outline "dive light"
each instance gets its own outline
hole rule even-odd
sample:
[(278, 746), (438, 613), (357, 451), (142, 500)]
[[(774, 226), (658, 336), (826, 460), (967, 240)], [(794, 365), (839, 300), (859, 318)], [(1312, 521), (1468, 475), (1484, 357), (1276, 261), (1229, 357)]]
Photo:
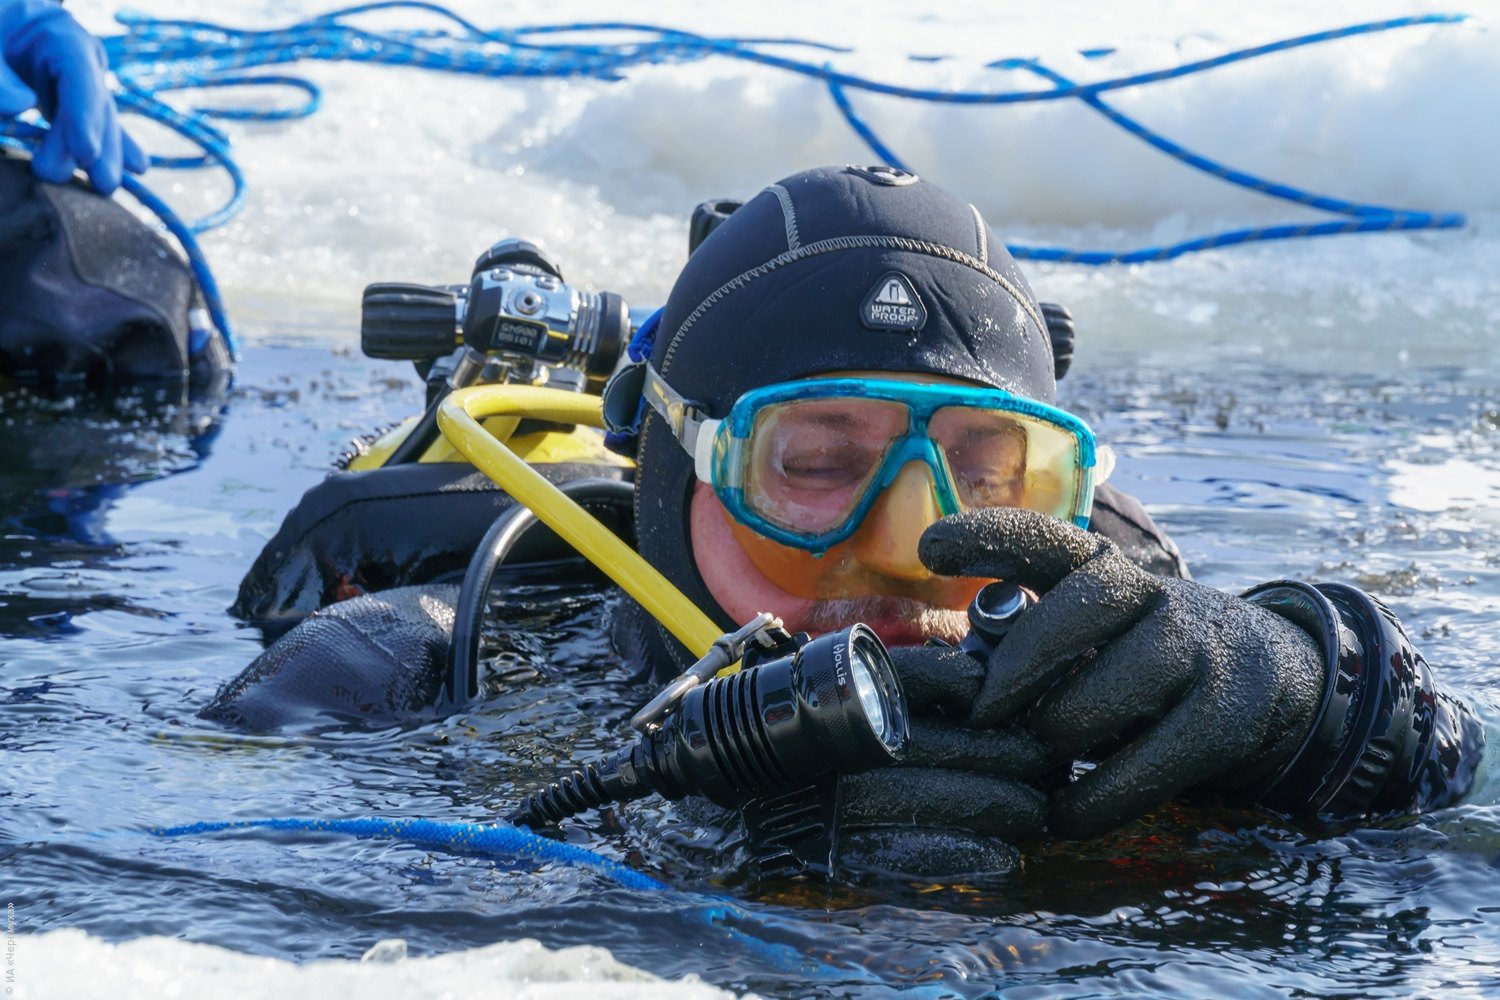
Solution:
[(886, 650), (871, 628), (859, 623), (803, 644), (792, 654), (690, 687), (673, 709), (634, 743), (528, 796), (509, 821), (528, 826), (551, 824), (588, 809), (658, 793), (672, 800), (698, 793), (723, 806), (735, 808), (752, 799), (800, 788), (830, 772), (854, 773), (897, 762), (905, 750), (910, 733), (906, 703)]

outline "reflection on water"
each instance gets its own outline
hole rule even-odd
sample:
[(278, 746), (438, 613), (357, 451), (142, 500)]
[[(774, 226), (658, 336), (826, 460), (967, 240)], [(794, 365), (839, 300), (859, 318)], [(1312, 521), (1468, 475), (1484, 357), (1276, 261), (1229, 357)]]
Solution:
[(196, 469), (208, 456), (226, 410), (223, 388), (190, 399), (180, 387), (155, 389), (141, 388), (106, 397), (52, 397), (21, 389), (0, 393), (0, 568), (0, 636), (42, 636), (72, 633), (74, 617), (103, 609), (153, 616), (113, 589), (107, 575), (98, 574), (125, 551), (109, 534), (109, 513), (133, 485)]
[[(74, 925), (112, 939), (164, 933), (292, 959), (359, 955), (379, 937), (405, 937), (415, 953), (444, 952), (530, 935), (552, 946), (596, 942), (626, 961), (672, 977), (695, 970), (713, 983), (775, 995), (863, 993), (874, 984), (935, 984), (958, 996), (999, 988), (1048, 993), (1401, 996), (1486, 988), (1500, 977), (1500, 913), (1492, 902), (1500, 857), (1500, 808), (1480, 802), (1417, 819), (1316, 835), (1213, 801), (1175, 805), (1096, 841), (1033, 848), (1019, 877), (1000, 887), (770, 885), (748, 888), (735, 835), (690, 806), (645, 802), (583, 817), (566, 836), (665, 879), (681, 892), (633, 894), (582, 870), (519, 868), (493, 859), (433, 854), (401, 844), (248, 834), (162, 842), (119, 831), (150, 825), (250, 816), (410, 816), (489, 821), (526, 789), (575, 761), (616, 747), (639, 694), (613, 662), (605, 637), (614, 599), (596, 586), (515, 586), (506, 596), (486, 703), (464, 716), (374, 731), (324, 730), (273, 738), (224, 734), (193, 715), (260, 647), (258, 635), (224, 616), (241, 573), (285, 512), (348, 438), (408, 407), (417, 393), (382, 366), (308, 349), (253, 354), (211, 452), (188, 425), (145, 429), (98, 415), (71, 425), (46, 412), (4, 413), (27, 430), (4, 444), (5, 531), (0, 548), (0, 737), (8, 779), (0, 787), (0, 867), (24, 932)], [(1352, 580), (1392, 599), (1447, 686), (1476, 699), (1493, 718), (1500, 636), (1500, 537), (1489, 501), (1499, 477), (1496, 377), (1457, 369), (1326, 376), (1229, 363), (1190, 371), (1125, 356), (1098, 358), (1069, 377), (1064, 395), (1123, 455), (1116, 482), (1149, 502), (1203, 583), (1233, 589), (1278, 576)], [(708, 899), (726, 893), (739, 902), (738, 937), (703, 921)], [(755, 942), (790, 943), (821, 968), (787, 971)]]

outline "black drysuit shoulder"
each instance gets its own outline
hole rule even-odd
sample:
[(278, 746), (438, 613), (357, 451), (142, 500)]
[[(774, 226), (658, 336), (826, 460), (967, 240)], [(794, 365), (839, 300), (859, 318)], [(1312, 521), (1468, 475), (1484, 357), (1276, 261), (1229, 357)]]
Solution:
[(342, 722), (377, 724), (399, 721), (431, 710), (442, 693), (458, 588), (455, 584), (397, 589), (353, 598), (319, 610), (281, 638), (220, 689), (199, 717), (236, 729), (255, 732), (275, 731), (296, 725)]
[(201, 305), (201, 295), (189, 266), (169, 244), (123, 207), (78, 183), (55, 185), (36, 180), (25, 161), (0, 154), (0, 375), (26, 384), (104, 389), (142, 382), (181, 382), (193, 390), (218, 391), (232, 364), (223, 336), (212, 328)]
[[(363, 471), (335, 473), (307, 491), (263, 549), (243, 579), (230, 613), (263, 629), (271, 638), (282, 634), (316, 610), (351, 596), (459, 578), (488, 528), (514, 501), (490, 479), (467, 463), (410, 463)], [(533, 467), (552, 483), (560, 484), (586, 478), (631, 478), (628, 468), (581, 463), (539, 463)], [(551, 561), (574, 554), (548, 532), (529, 532), (511, 553), (513, 562)], [(608, 512), (599, 515), (613, 528)]]
[(1191, 579), (1191, 574), (1177, 546), (1154, 521), (1137, 498), (1106, 483), (1096, 487), (1089, 531), (1110, 539), (1137, 565), (1155, 575)]

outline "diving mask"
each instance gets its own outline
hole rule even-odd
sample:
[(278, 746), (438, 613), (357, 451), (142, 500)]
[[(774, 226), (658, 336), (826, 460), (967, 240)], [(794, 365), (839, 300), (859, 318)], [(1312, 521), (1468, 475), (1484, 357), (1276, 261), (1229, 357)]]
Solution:
[(779, 544), (819, 554), (853, 536), (880, 495), (912, 460), (928, 466), (940, 515), (997, 506), (1031, 509), (1087, 527), (1095, 485), (1106, 477), (1114, 461), (1082, 420), (1055, 407), (993, 388), (855, 377), (815, 378), (757, 388), (738, 398), (724, 419), (713, 419), (673, 390), (654, 370), (648, 368), (644, 395), (695, 461), (697, 478), (709, 484), (734, 519)]

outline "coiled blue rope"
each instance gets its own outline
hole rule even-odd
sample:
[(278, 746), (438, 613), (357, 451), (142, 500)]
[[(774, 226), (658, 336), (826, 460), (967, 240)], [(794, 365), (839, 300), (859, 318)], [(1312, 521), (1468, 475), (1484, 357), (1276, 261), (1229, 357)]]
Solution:
[[(234, 356), (239, 352), (213, 276), (193, 236), (228, 222), (244, 205), (247, 185), (227, 136), (212, 120), (295, 120), (317, 112), (322, 92), (313, 82), (291, 75), (248, 73), (244, 70), (308, 60), (372, 62), (491, 77), (588, 77), (617, 81), (635, 66), (723, 57), (752, 62), (824, 80), (839, 111), (880, 161), (910, 169), (854, 110), (847, 89), (937, 103), (998, 105), (1070, 99), (1080, 100), (1133, 136), (1195, 170), (1261, 194), (1348, 218), (1230, 230), (1169, 244), (1122, 251), (1096, 251), (1009, 244), (1016, 257), (1086, 264), (1127, 263), (1170, 259), (1188, 253), (1242, 243), (1362, 232), (1456, 228), (1466, 224), (1463, 214), (1403, 210), (1320, 195), (1243, 172), (1190, 151), (1105, 103), (1100, 94), (1170, 80), (1283, 51), (1399, 28), (1459, 23), (1465, 15), (1437, 13), (1358, 24), (1294, 37), (1154, 71), (1079, 84), (1031, 59), (1005, 59), (989, 64), (995, 68), (1028, 70), (1053, 86), (1049, 89), (992, 92), (934, 90), (892, 84), (762, 49), (768, 45), (847, 53), (839, 46), (788, 37), (714, 37), (637, 22), (590, 22), (488, 30), (435, 3), (384, 0), (334, 10), (286, 28), (250, 31), (199, 20), (170, 20), (120, 13), (124, 34), (104, 39), (106, 52), (122, 88), (119, 99), (122, 108), (163, 124), (203, 151), (199, 156), (153, 156), (153, 166), (171, 169), (218, 167), (228, 174), (232, 192), (223, 206), (187, 224), (141, 182), (127, 176), (125, 188), (159, 217), (182, 245), (205, 296), (211, 316)], [(286, 87), (301, 91), (306, 99), (295, 106), (252, 109), (208, 106), (181, 111), (161, 99), (167, 92), (236, 87)], [(346, 23), (358, 15), (397, 10), (434, 16), (449, 27), (374, 32)], [(538, 40), (560, 35), (623, 31), (646, 35), (644, 40), (611, 43)], [(38, 125), (0, 119), (0, 139), (25, 146), (35, 142)], [(1113, 49), (1084, 51), (1088, 58), (1101, 58)]]
[[(314, 83), (294, 77), (245, 75), (246, 69), (309, 59), (373, 62), (495, 77), (591, 77), (616, 81), (634, 66), (722, 57), (748, 61), (823, 80), (848, 123), (882, 161), (904, 167), (904, 160), (877, 136), (850, 104), (847, 89), (928, 102), (989, 105), (1079, 99), (1131, 134), (1195, 170), (1264, 195), (1352, 218), (1225, 231), (1172, 244), (1124, 251), (1081, 251), (1058, 247), (1010, 246), (1015, 256), (1087, 264), (1163, 260), (1204, 249), (1255, 241), (1374, 231), (1453, 228), (1464, 225), (1464, 215), (1402, 210), (1319, 195), (1243, 172), (1194, 153), (1107, 105), (1099, 96), (1110, 91), (1176, 79), (1276, 53), (1355, 36), (1404, 28), (1459, 23), (1465, 15), (1438, 13), (1376, 21), (1302, 35), (1158, 70), (1087, 83), (1074, 82), (1030, 59), (1005, 59), (989, 64), (996, 68), (1027, 69), (1053, 86), (1041, 89), (993, 92), (936, 90), (895, 85), (763, 49), (770, 44), (842, 52), (840, 47), (794, 38), (724, 38), (633, 22), (590, 22), (488, 30), (435, 3), (386, 0), (338, 9), (285, 28), (255, 31), (196, 20), (168, 20), (120, 14), (126, 33), (105, 40), (111, 63), (126, 88), (142, 100), (130, 109), (153, 117), (169, 113), (143, 102), (171, 89), (277, 84), (300, 88), (309, 97), (301, 106), (260, 111), (203, 107), (185, 116), (199, 121), (204, 157), (165, 166), (223, 166), (230, 173), (235, 192), (224, 207), (194, 225), (196, 231), (221, 223), (239, 209), (245, 185), (227, 150), (227, 140), (203, 118), (283, 120), (314, 114), (322, 96)], [(348, 19), (375, 12), (395, 10), (430, 15), (448, 24), (446, 28), (376, 32), (354, 27)], [(636, 32), (646, 39), (613, 43), (541, 41), (561, 34)], [(1100, 49), (1083, 53), (1097, 59), (1114, 50)], [(185, 135), (181, 120), (166, 120)]]
[[(363, 839), (391, 839), (445, 852), (529, 859), (538, 863), (555, 863), (593, 871), (632, 891), (671, 892), (671, 886), (618, 862), (572, 844), (550, 840), (512, 825), (383, 818), (336, 819), (271, 818), (251, 820), (204, 822), (176, 826), (148, 828), (147, 833), (164, 838), (198, 836), (237, 830), (266, 830), (297, 833), (336, 833)], [(688, 913), (719, 932), (737, 940), (776, 969), (787, 972), (833, 976), (843, 979), (869, 976), (863, 969), (831, 966), (787, 945), (768, 942), (739, 929), (735, 924), (767, 923), (768, 917), (756, 915), (727, 900), (715, 900), (707, 906), (696, 902)]]
[[(202, 151), (194, 156), (153, 156), (153, 166), (170, 169), (223, 168), (231, 183), (231, 195), (219, 209), (186, 224), (142, 183), (127, 176), (125, 188), (158, 216), (183, 246), (213, 318), (235, 356), (238, 349), (213, 277), (193, 236), (228, 222), (244, 205), (247, 185), (226, 134), (212, 121), (293, 120), (313, 115), (321, 105), (321, 90), (309, 80), (285, 74), (245, 73), (253, 69), (308, 60), (371, 62), (490, 77), (586, 77), (618, 81), (634, 66), (724, 57), (752, 62), (825, 81), (839, 111), (880, 161), (911, 169), (854, 110), (848, 89), (919, 101), (987, 106), (1078, 99), (1138, 139), (1191, 168), (1261, 194), (1347, 218), (1230, 230), (1165, 245), (1116, 252), (1009, 244), (1016, 257), (1086, 264), (1123, 263), (1163, 260), (1202, 250), (1251, 242), (1364, 232), (1456, 228), (1466, 224), (1463, 214), (1405, 210), (1320, 195), (1243, 172), (1193, 152), (1108, 105), (1100, 96), (1110, 91), (1176, 79), (1279, 52), (1399, 28), (1459, 23), (1465, 15), (1439, 13), (1377, 21), (1307, 34), (1154, 71), (1079, 84), (1031, 59), (1001, 59), (991, 67), (1026, 70), (1051, 84), (1050, 88), (993, 92), (940, 90), (899, 86), (763, 49), (770, 45), (840, 53), (848, 49), (813, 41), (784, 37), (714, 37), (637, 22), (592, 22), (486, 29), (435, 3), (386, 0), (333, 10), (285, 28), (249, 31), (200, 20), (166, 20), (125, 13), (117, 15), (126, 32), (103, 40), (121, 88), (121, 107), (165, 125)], [(294, 106), (251, 109), (209, 106), (179, 111), (161, 98), (168, 92), (237, 87), (284, 87), (301, 91), (306, 99)], [(376, 32), (350, 25), (349, 19), (385, 10), (431, 15), (447, 27)], [(551, 41), (555, 36), (627, 31), (647, 37), (625, 42)], [(0, 136), (25, 145), (35, 141), (37, 125), (0, 120)], [(1084, 51), (1088, 58), (1101, 58), (1114, 50)]]

